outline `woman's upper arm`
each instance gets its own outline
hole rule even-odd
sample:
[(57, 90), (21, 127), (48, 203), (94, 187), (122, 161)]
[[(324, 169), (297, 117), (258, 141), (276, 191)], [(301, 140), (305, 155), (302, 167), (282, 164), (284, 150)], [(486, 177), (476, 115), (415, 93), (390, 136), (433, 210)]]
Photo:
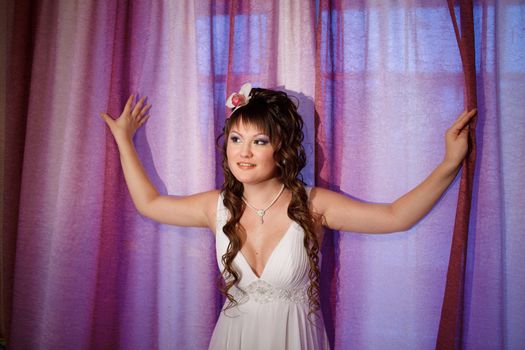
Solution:
[(145, 216), (160, 223), (181, 226), (204, 227), (214, 228), (217, 203), (220, 191), (216, 190), (185, 196), (176, 196), (162, 195), (147, 203), (140, 213)]
[(401, 231), (407, 229), (399, 225), (392, 210), (391, 204), (367, 203), (356, 200), (342, 194), (321, 188), (313, 188), (311, 194), (311, 200), (314, 212), (322, 216), (323, 221), (323, 225), (332, 229), (342, 231), (348, 231), (368, 233), (385, 233)]

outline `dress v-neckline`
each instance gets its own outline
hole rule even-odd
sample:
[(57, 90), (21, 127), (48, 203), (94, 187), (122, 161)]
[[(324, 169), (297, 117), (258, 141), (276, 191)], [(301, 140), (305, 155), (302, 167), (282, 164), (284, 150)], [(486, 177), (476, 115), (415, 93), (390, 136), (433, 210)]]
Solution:
[(298, 223), (294, 222), (296, 221), (292, 221), (283, 235), (280, 239), (276, 246), (273, 249), (262, 271), (260, 276), (258, 276), (256, 272), (252, 267), (242, 252), (242, 250), (239, 250), (240, 255), (245, 262), (249, 269), (253, 275), (257, 280), (262, 279), (263, 276), (267, 269), (268, 265), (269, 265), (276, 250), (278, 249), (282, 242), (289, 233), (294, 225)]

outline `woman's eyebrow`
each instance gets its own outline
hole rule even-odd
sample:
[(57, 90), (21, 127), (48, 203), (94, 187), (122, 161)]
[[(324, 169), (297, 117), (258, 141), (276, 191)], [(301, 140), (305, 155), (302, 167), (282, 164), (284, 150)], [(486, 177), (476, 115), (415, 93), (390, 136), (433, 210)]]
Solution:
[[(268, 137), (269, 137), (268, 135), (262, 132), (257, 134), (256, 134), (251, 137), (253, 138), (261, 136)], [(245, 135), (244, 135), (238, 131), (234, 129), (232, 129), (231, 131), (230, 129), (230, 134), (233, 133), (235, 133), (239, 135), (240, 136), (245, 137)]]

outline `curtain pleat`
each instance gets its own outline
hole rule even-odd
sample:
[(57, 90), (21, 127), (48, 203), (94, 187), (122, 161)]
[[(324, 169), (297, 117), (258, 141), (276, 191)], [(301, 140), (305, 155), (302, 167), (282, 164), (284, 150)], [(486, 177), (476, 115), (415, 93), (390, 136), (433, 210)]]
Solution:
[[(436, 342), (436, 349), (463, 349), (465, 295), (465, 276), (467, 261), (468, 236), (476, 155), (476, 117), (469, 123), (469, 151), (463, 163), (450, 255), (438, 335)], [(460, 31), (458, 27), (453, 0), (448, 0), (448, 5), (456, 35), (457, 42), (461, 57), (464, 75), (465, 87), (465, 109), (469, 110), (477, 108), (475, 53), (473, 6), (472, 1), (460, 1)]]
[[(333, 75), (334, 68), (330, 58), (323, 68), (321, 57), (325, 55), (331, 58), (333, 57), (333, 49), (330, 30), (326, 30), (323, 21), (331, 23), (331, 10), (326, 13), (329, 18), (323, 18), (321, 9), (328, 8), (326, 1), (320, 0), (316, 21), (316, 87), (315, 92), (316, 110), (314, 122), (315, 128), (315, 185), (319, 186), (334, 189), (329, 180), (333, 174), (330, 164), (335, 164), (331, 148), (329, 144), (332, 139), (333, 129), (329, 127), (333, 125), (330, 116), (334, 116), (330, 105), (326, 105), (324, 95), (331, 92), (327, 86), (333, 76), (326, 80), (325, 74)], [(322, 256), (321, 275), (321, 305), (327, 333), (331, 347), (334, 348), (336, 333), (338, 273), (338, 252), (337, 248), (339, 232), (325, 229), (323, 245), (321, 249)], [(327, 46), (322, 51), (322, 42), (328, 42)], [(326, 113), (321, 118), (319, 111)]]
[[(12, 305), (16, 250), (20, 201), (20, 194), (22, 183), (22, 175), (24, 152), (26, 141), (27, 114), (29, 106), (29, 94), (31, 82), (34, 45), (36, 16), (38, 12), (38, 7), (34, 2), (23, 0), (15, 3), (5, 2), (5, 27), (9, 23), (12, 27), (3, 33), (6, 37), (6, 48), (5, 73), (6, 84), (5, 95), (5, 115), (2, 115), (4, 132), (2, 162), (3, 177), (2, 206), (1, 256), (0, 275), (2, 280), (1, 307), (1, 320), (0, 337), (7, 340), (12, 317)], [(12, 85), (7, 82), (18, 82)]]
[[(104, 269), (97, 269), (96, 278), (96, 286), (92, 316), (90, 321), (91, 329), (89, 341), (91, 348), (119, 348), (119, 320), (122, 316), (119, 306), (119, 299), (123, 297), (119, 290), (122, 283), (122, 271), (119, 271), (119, 261), (123, 258), (119, 243), (121, 234), (126, 228), (122, 219), (120, 211), (122, 207), (119, 202), (126, 190), (123, 181), (122, 171), (119, 165), (120, 160), (117, 148), (111, 133), (105, 132), (105, 145), (102, 145), (104, 158), (104, 182), (100, 229), (99, 234), (98, 259), (97, 264)], [(104, 29), (109, 40), (107, 58), (110, 63), (111, 70), (108, 89), (108, 105), (104, 108), (116, 117), (127, 99), (128, 92), (137, 90), (136, 83), (133, 78), (132, 62), (133, 52), (132, 48), (133, 26), (131, 7), (131, 2), (120, 0), (113, 3), (112, 8), (106, 9), (114, 15), (109, 17)]]

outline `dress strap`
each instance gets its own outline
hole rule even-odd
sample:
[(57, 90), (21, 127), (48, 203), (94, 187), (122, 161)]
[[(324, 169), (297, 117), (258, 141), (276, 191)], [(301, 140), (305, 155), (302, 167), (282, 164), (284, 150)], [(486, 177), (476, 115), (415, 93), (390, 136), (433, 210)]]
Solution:
[(224, 196), (223, 192), (220, 192), (218, 199), (216, 211), (216, 234), (221, 233), (222, 233), (222, 229), (225, 224), (226, 224), (228, 217), (228, 211), (223, 202), (224, 198)]

